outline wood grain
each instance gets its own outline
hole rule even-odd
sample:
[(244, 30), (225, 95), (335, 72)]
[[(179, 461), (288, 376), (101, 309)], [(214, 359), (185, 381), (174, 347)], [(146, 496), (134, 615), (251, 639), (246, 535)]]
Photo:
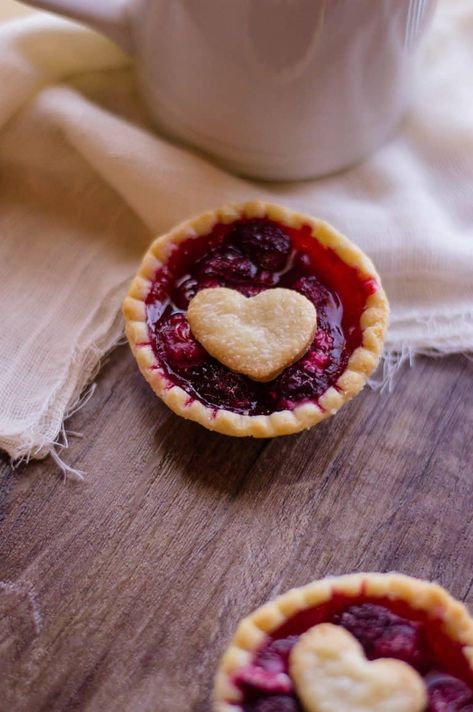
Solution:
[(125, 346), (117, 350), (101, 374), (95, 398), (70, 421), (70, 428), (84, 432), (83, 440), (74, 440), (66, 456), (70, 463), (89, 472), (84, 484), (63, 483), (49, 460), (13, 471), (4, 460), (0, 465), (0, 579), (0, 710), (7, 712), (207, 712), (215, 665), (239, 618), (274, 594), (328, 573), (395, 569), (440, 581), (457, 596), (473, 605), (473, 491), (471, 480), (473, 409), (472, 364), (460, 357), (419, 361), (414, 370), (404, 370), (393, 394), (384, 397), (367, 390), (335, 418), (304, 434), (271, 441), (232, 440), (176, 418), (155, 398), (141, 378)]

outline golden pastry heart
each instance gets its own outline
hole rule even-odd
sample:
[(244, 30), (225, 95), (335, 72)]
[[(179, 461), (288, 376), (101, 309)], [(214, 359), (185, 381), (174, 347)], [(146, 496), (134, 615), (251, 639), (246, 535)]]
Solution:
[(419, 674), (408, 664), (398, 660), (388, 659), (367, 660), (361, 645), (345, 628), (328, 623), (323, 623), (312, 628), (301, 637), (292, 650), (290, 657), (290, 674), (295, 684), (296, 690), (306, 712), (421, 712), (426, 708), (427, 700), (425, 686)]
[(190, 302), (187, 314), (192, 333), (208, 352), (231, 370), (241, 373), (256, 381), (268, 381), (273, 379), (283, 370), (302, 356), (311, 344), (315, 333), (317, 320), (315, 307), (307, 298), (295, 291), (282, 288), (270, 289), (248, 299), (236, 290), (218, 287), (201, 290)]

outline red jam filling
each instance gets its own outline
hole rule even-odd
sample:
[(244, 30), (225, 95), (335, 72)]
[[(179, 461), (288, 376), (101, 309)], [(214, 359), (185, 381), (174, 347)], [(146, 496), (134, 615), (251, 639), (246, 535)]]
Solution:
[(269, 642), (257, 652), (252, 663), (238, 672), (235, 682), (243, 693), (243, 712), (303, 712), (288, 672), (290, 651), (302, 633), (321, 622), (329, 622), (342, 626), (358, 639), (363, 647), (366, 657), (371, 660), (388, 657), (402, 660), (417, 670), (424, 678), (428, 695), (428, 705), (425, 712), (473, 712), (473, 673), (462, 651), (462, 646), (447, 636), (442, 630), (442, 618), (428, 617), (425, 613), (413, 609), (404, 602), (381, 598), (371, 599), (364, 597), (352, 598), (336, 593), (330, 601), (297, 614), (274, 632)]
[[(284, 228), (267, 219), (243, 219), (229, 225), (217, 224), (210, 234), (185, 241), (173, 251), (166, 265), (156, 273), (151, 290), (146, 300), (148, 329), (152, 346), (161, 371), (165, 374), (171, 386), (180, 385), (189, 396), (216, 410), (223, 408), (242, 414), (256, 415), (294, 408), (304, 402), (317, 402), (325, 391), (335, 383), (345, 368), (351, 354), (361, 343), (360, 319), (368, 296), (379, 288), (375, 280), (360, 280), (356, 270), (347, 265), (330, 249), (326, 248), (313, 238), (309, 225), (298, 229)], [(249, 298), (269, 288), (282, 287), (296, 290), (312, 301), (317, 309), (318, 327), (312, 344), (304, 356), (269, 383), (257, 383), (242, 375), (234, 373), (210, 356), (193, 337), (186, 318), (186, 311), (190, 300), (200, 289), (221, 286), (234, 288)]]

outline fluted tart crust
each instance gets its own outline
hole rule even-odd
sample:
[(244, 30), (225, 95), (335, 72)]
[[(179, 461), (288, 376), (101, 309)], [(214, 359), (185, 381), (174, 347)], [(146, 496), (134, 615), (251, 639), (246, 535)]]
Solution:
[[(345, 710), (372, 712), (383, 710), (414, 712), (464, 709), (456, 706), (442, 706), (446, 700), (452, 704), (473, 704), (473, 621), (465, 607), (437, 584), (396, 573), (360, 573), (326, 578), (289, 591), (259, 608), (241, 621), (231, 642), (219, 663), (214, 686), (214, 709), (218, 712), (260, 711), (258, 705), (267, 698), (283, 700), (281, 710), (311, 712)], [(278, 654), (284, 661), (282, 670), (277, 669)], [(400, 700), (395, 692), (401, 688), (407, 692)], [(375, 675), (369, 668), (378, 665)]]
[[(371, 261), (361, 250), (326, 222), (280, 206), (257, 201), (212, 210), (186, 221), (155, 240), (147, 251), (125, 299), (123, 309), (127, 337), (141, 372), (156, 394), (178, 415), (195, 421), (209, 429), (233, 436), (271, 437), (293, 433), (315, 425), (335, 413), (361, 390), (379, 362), (388, 321), (388, 303), (378, 275)], [(259, 383), (229, 369), (210, 356), (190, 331), (186, 316), (189, 291), (209, 287), (232, 288), (250, 298), (268, 288), (296, 289), (316, 305), (317, 329), (311, 349), (298, 361), (281, 372), (269, 383)], [(267, 241), (268, 235), (275, 235), (275, 253), (262, 252), (260, 243), (250, 244), (246, 232), (251, 232), (250, 239)], [(284, 240), (290, 240), (286, 266), (281, 266), (280, 256), (285, 246)], [(327, 314), (338, 320), (330, 332)], [(171, 361), (188, 353), (190, 361)], [(169, 347), (171, 329), (175, 329), (174, 341)], [(196, 269), (201, 281), (194, 287)]]

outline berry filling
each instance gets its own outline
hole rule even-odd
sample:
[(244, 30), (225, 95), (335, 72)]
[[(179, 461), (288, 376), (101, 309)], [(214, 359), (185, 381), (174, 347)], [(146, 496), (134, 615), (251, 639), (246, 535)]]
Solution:
[(288, 235), (278, 226), (263, 220), (255, 220), (238, 224), (231, 230), (229, 237), (230, 242), (243, 252), (257, 267), (274, 272), (283, 270), (291, 253), (291, 241)]
[(398, 616), (382, 606), (366, 603), (353, 606), (334, 618), (334, 621), (349, 631), (362, 644), (367, 658), (371, 660), (385, 657), (400, 659), (420, 671), (428, 669), (430, 660), (422, 624)]
[[(183, 387), (191, 400), (196, 399), (215, 410), (223, 408), (242, 414), (257, 415), (294, 408), (305, 402), (317, 402), (330, 386), (334, 385), (346, 367), (349, 357), (361, 341), (360, 318), (369, 295), (376, 291), (377, 285), (373, 279), (362, 281), (355, 270), (343, 262), (336, 254), (313, 238), (309, 225), (298, 229), (284, 228), (267, 219), (242, 219), (230, 225), (219, 224), (207, 235), (185, 241), (174, 249), (167, 264), (156, 273), (146, 304), (150, 340), (160, 369), (171, 385)], [(243, 375), (232, 372), (209, 355), (194, 338), (187, 322), (186, 312), (189, 302), (200, 289), (218, 287), (234, 288), (249, 298), (269, 288), (282, 287), (296, 290), (313, 302), (317, 309), (317, 330), (310, 348), (301, 359), (287, 368), (274, 380), (268, 383), (257, 383)]]
[(300, 635), (313, 626), (323, 622), (329, 622), (344, 627), (360, 642), (368, 659), (393, 658), (401, 660), (415, 668), (424, 679), (428, 698), (428, 705), (425, 712), (473, 712), (473, 674), (462, 651), (462, 646), (446, 636), (441, 627), (441, 619), (427, 618), (426, 614), (412, 609), (404, 603), (385, 599), (367, 600), (350, 599), (334, 592), (333, 600), (299, 613), (274, 632), (270, 641), (256, 653), (252, 662), (236, 674), (234, 681), (243, 693), (243, 711), (249, 712), (303, 712), (289, 674), (289, 655)]
[(473, 712), (473, 691), (465, 682), (447, 674), (433, 671), (426, 676), (425, 680), (428, 692), (429, 702), (429, 712)]

